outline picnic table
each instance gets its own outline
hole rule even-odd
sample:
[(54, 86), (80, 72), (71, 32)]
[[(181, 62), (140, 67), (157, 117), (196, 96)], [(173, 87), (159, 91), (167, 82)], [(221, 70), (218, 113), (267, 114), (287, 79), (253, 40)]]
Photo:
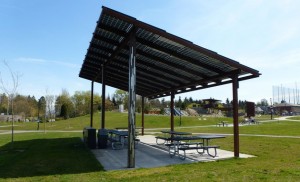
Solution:
[(219, 127), (221, 126), (226, 127), (224, 126), (228, 126), (228, 122), (226, 121), (221, 121), (221, 122), (216, 124), (216, 126), (220, 126)]
[[(156, 142), (158, 145), (161, 144), (165, 144), (171, 142), (173, 137), (187, 135), (192, 135), (192, 133), (186, 132), (182, 132), (167, 130), (162, 130), (161, 133), (163, 133), (163, 136), (156, 136), (155, 139), (156, 137)], [(160, 140), (164, 140), (163, 141), (162, 143), (157, 142)]]
[[(221, 147), (217, 145), (210, 145), (209, 142), (210, 140), (215, 139), (225, 138), (225, 136), (219, 135), (195, 135), (193, 136), (177, 136), (173, 138), (174, 142), (169, 144), (168, 143), (170, 157), (172, 157), (176, 155), (177, 154), (180, 158), (184, 160), (186, 157), (186, 151), (189, 150), (196, 150), (199, 154), (203, 155), (206, 151), (207, 154), (212, 157), (216, 157), (217, 155), (217, 148)], [(209, 150), (210, 149), (214, 149), (214, 153), (212, 155)], [(190, 142), (193, 141), (199, 141), (199, 140), (203, 142)], [(183, 155), (179, 152), (182, 151)]]
[[(112, 147), (112, 149), (116, 150), (117, 149), (123, 149), (128, 137), (128, 131), (126, 130), (122, 130), (110, 129), (112, 130), (108, 130), (108, 135), (109, 133), (108, 139), (111, 143)], [(140, 140), (136, 138), (135, 139), (136, 145), (134, 146), (138, 146), (137, 145)]]
[[(119, 130), (128, 130), (128, 127), (117, 127), (114, 129)], [(144, 127), (135, 127), (135, 129), (142, 129)]]

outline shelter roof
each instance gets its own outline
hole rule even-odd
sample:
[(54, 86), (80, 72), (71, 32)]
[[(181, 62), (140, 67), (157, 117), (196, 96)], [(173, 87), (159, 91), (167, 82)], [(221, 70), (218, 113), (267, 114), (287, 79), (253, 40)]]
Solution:
[(98, 21), (79, 74), (80, 77), (89, 80), (102, 83), (102, 65), (105, 69), (105, 84), (118, 89), (128, 90), (128, 86), (129, 48), (128, 43), (134, 36), (136, 41), (136, 94), (150, 98), (157, 98), (170, 95), (172, 91), (176, 94), (232, 83), (232, 76), (238, 76), (238, 81), (259, 77), (260, 73), (256, 70), (246, 66), (238, 62), (223, 56), (215, 52), (194, 44), (189, 41), (167, 32), (161, 29), (140, 21), (135, 18), (102, 6), (102, 11)]

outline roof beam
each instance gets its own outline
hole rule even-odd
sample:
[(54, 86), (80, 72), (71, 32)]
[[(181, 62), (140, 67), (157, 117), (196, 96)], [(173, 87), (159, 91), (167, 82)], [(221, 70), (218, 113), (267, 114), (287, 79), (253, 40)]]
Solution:
[[(152, 88), (150, 87), (157, 89), (155, 90), (160, 90), (164, 87), (163, 86), (152, 81), (148, 81), (148, 80), (142, 77), (137, 77), (137, 83), (138, 83), (145, 86), (145, 87)], [(117, 69), (110, 67), (108, 70), (112, 71), (108, 74), (110, 75), (114, 75), (112, 76), (117, 77), (121, 76), (124, 77), (128, 76), (127, 72), (124, 72), (118, 69)]]
[(215, 52), (197, 45), (193, 44), (192, 42), (177, 36), (169, 33), (164, 30), (145, 23), (138, 20), (137, 19), (124, 14), (122, 14), (116, 11), (106, 7), (103, 7), (102, 13), (117, 17), (118, 18), (122, 19), (127, 22), (132, 24), (145, 30), (161, 36), (180, 44), (181, 44), (196, 51), (201, 52), (206, 55), (213, 58), (223, 62), (224, 63), (236, 68), (250, 73), (254, 75), (259, 76), (260, 74), (258, 71), (244, 65), (242, 65), (237, 62), (233, 60), (218, 54)]
[(200, 66), (206, 69), (216, 73), (224, 73), (224, 71), (220, 69), (204, 63), (192, 58), (178, 53), (178, 52), (171, 50), (167, 48), (165, 48), (154, 43), (150, 41), (140, 38), (136, 37), (137, 41), (138, 42), (144, 45), (152, 48), (153, 49), (157, 50), (161, 52), (165, 52), (165, 53), (178, 58), (179, 59), (183, 60), (192, 64), (199, 67)]
[[(173, 63), (169, 61), (159, 57), (145, 52), (139, 49), (137, 49), (137, 54), (144, 56), (153, 60), (160, 63), (169, 65), (170, 66), (175, 68), (179, 66), (178, 64)], [(199, 76), (205, 79), (206, 77), (207, 79), (207, 76), (191, 69), (188, 67), (184, 67), (184, 71), (185, 71), (191, 74)]]
[[(156, 70), (160, 70), (161, 71), (169, 74), (175, 76), (173, 77), (177, 77), (177, 82), (180, 83), (184, 83), (180, 81), (180, 79), (185, 80), (189, 82), (191, 82), (196, 81), (190, 77), (185, 76), (183, 75), (179, 75), (179, 73), (174, 69), (179, 69), (177, 68), (171, 69), (171, 70), (163, 68), (160, 66), (158, 66), (154, 64), (148, 63), (137, 57), (136, 57), (138, 65), (139, 64), (141, 64), (147, 66), (152, 69)], [(125, 60), (127, 56), (126, 54), (125, 54), (120, 53), (119, 56), (124, 58)]]
[[(138, 60), (136, 66), (137, 70), (137, 74), (141, 73), (142, 72), (147, 73), (147, 74), (155, 76), (156, 78), (160, 80), (160, 82), (167, 83), (173, 83), (173, 85), (177, 85), (183, 82), (180, 81), (180, 80), (172, 78), (173, 77), (168, 77), (164, 75), (159, 75), (156, 73), (152, 71), (143, 69), (141, 66), (142, 64), (138, 63), (140, 62)], [(116, 66), (117, 66), (116, 64), (118, 64), (124, 66), (128, 66), (127, 62), (121, 61), (123, 60), (118, 60), (117, 63), (113, 65)]]
[[(164, 91), (169, 92), (179, 90), (183, 90), (183, 91), (179, 93), (182, 93), (187, 92), (195, 90), (198, 90), (203, 88), (207, 88), (219, 85), (222, 85), (226, 83), (231, 83), (231, 80), (223, 82), (220, 82), (219, 80), (225, 77), (230, 77), (234, 75), (238, 75), (240, 72), (240, 70), (236, 70), (229, 72), (225, 74), (215, 76), (205, 80), (202, 80), (198, 82), (194, 82), (194, 83), (190, 85), (186, 84), (187, 85), (181, 85), (177, 87), (171, 88), (173, 89), (166, 90)], [(158, 93), (154, 93), (150, 96), (150, 95), (146, 96), (149, 97), (157, 95), (161, 94), (161, 92), (156, 92)], [(208, 85), (209, 82), (215, 82), (217, 83), (213, 84)], [(197, 87), (198, 85), (202, 85), (202, 87), (198, 88)], [(192, 88), (188, 90), (185, 89), (188, 88)], [(217, 82), (215, 81), (218, 80)]]
[(106, 65), (112, 61), (120, 52), (121, 50), (125, 48), (125, 47), (132, 38), (134, 35), (135, 37), (136, 32), (136, 28), (134, 27), (131, 28), (131, 29), (120, 44), (119, 45), (111, 54), (107, 60), (108, 61), (105, 61), (104, 65)]
[[(120, 89), (127, 91), (128, 89), (128, 84), (124, 84), (123, 81), (121, 85), (120, 83), (120, 77), (124, 77), (122, 78), (125, 79), (125, 77), (121, 75), (118, 75), (119, 78), (118, 78), (115, 76), (113, 76), (109, 75), (107, 81), (107, 82), (112, 83), (114, 83), (114, 85), (118, 85)], [(138, 91), (137, 94), (142, 95), (148, 94), (152, 92), (152, 89), (148, 87), (144, 84), (138, 83), (141, 84), (137, 87)]]
[[(157, 62), (164, 64), (169, 64), (167, 65), (175, 67), (174, 70), (178, 65), (169, 61), (154, 55), (147, 53), (146, 52), (139, 49), (138, 49), (136, 50), (137, 54), (144, 56), (156, 61)], [(100, 41), (102, 41), (111, 44), (115, 46), (118, 46), (119, 42), (115, 41), (114, 40), (99, 36), (100, 35), (94, 34), (94, 38)], [(191, 74), (193, 74), (199, 76), (203, 78), (206, 78), (207, 76), (191, 69), (189, 67), (185, 67), (185, 71)], [(121, 31), (120, 30), (118, 34), (122, 34), (120, 35), (124, 36), (127, 34), (125, 32)], [(107, 30), (116, 30), (118, 29), (110, 28), (106, 27)], [(128, 47), (127, 45), (126, 47)]]

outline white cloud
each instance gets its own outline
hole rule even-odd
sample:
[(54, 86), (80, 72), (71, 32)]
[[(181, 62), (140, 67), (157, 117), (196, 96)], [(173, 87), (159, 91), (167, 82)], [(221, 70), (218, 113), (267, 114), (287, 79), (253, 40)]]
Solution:
[(16, 59), (17, 61), (31, 63), (46, 63), (47, 61), (43, 59), (32, 58), (24, 57), (20, 57)]
[(80, 65), (72, 63), (62, 61), (50, 60), (43, 59), (37, 58), (21, 57), (19, 58), (17, 58), (16, 61), (25, 62), (25, 63), (40, 64), (54, 64), (66, 67), (73, 68), (80, 68)]

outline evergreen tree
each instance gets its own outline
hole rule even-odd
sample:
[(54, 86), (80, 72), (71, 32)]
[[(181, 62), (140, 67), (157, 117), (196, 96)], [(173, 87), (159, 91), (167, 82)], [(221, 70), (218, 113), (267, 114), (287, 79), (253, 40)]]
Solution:
[(46, 101), (44, 96), (42, 96), (38, 101), (38, 118), (40, 121), (42, 117), (43, 119), (45, 116), (46, 105)]
[(64, 104), (61, 106), (60, 117), (64, 117), (62, 118), (67, 119), (69, 118), (69, 114), (67, 113), (69, 113), (67, 104)]

